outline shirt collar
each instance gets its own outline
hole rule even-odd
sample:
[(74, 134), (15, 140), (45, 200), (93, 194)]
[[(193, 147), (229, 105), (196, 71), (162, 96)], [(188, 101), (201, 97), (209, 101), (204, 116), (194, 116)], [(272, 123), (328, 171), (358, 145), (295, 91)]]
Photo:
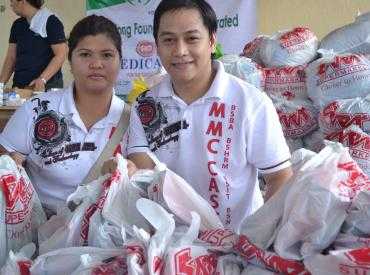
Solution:
[[(224, 95), (226, 91), (226, 83), (227, 83), (226, 79), (227, 75), (225, 72), (223, 64), (219, 61), (214, 60), (212, 63), (213, 68), (217, 70), (216, 75), (209, 89), (206, 93), (201, 99), (215, 99), (213, 98), (221, 99)], [(158, 96), (162, 98), (173, 97), (177, 97), (174, 92), (171, 80), (168, 74), (161, 82), (156, 88), (158, 91)]]
[[(108, 125), (116, 125), (119, 120), (124, 107), (125, 102), (115, 95), (115, 91), (113, 89), (113, 94), (109, 111), (106, 117), (99, 121), (95, 126), (98, 127), (104, 127)], [(73, 94), (73, 89), (74, 85), (73, 83), (68, 87), (66, 88), (66, 92), (63, 96), (59, 108), (59, 112), (65, 115), (72, 117), (73, 120), (80, 117), (76, 107)]]

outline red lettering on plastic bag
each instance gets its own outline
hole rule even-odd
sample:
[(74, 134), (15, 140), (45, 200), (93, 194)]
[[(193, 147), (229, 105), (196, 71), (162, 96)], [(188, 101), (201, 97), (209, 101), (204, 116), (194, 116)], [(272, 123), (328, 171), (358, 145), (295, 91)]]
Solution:
[(248, 261), (255, 259), (262, 263), (268, 268), (274, 271), (285, 274), (299, 274), (301, 275), (306, 274), (310, 274), (305, 268), (302, 262), (292, 260), (288, 260), (281, 257), (274, 253), (262, 250), (250, 242), (246, 236), (241, 235), (237, 243), (234, 248), (243, 257)]
[(355, 264), (356, 265), (340, 264), (339, 267), (340, 271), (344, 274), (369, 274), (370, 270), (370, 248), (363, 248), (359, 249), (355, 249), (345, 253), (344, 255), (347, 259)]
[(121, 179), (121, 174), (117, 169), (112, 175), (110, 178), (103, 182), (103, 190), (99, 197), (98, 196), (97, 202), (90, 205), (84, 214), (81, 227), (81, 232), (80, 234), (86, 245), (88, 245), (86, 243), (88, 239), (89, 226), (89, 222), (91, 217), (96, 211), (98, 209), (102, 210), (112, 182), (117, 182)]
[(304, 43), (309, 40), (315, 37), (314, 36), (314, 35), (308, 28), (298, 27), (284, 34), (280, 37), (280, 43), (283, 48), (289, 48)]
[(342, 196), (352, 199), (362, 190), (366, 189), (368, 190), (370, 186), (370, 182), (368, 178), (359, 168), (357, 164), (353, 161), (345, 163), (338, 163), (338, 168), (344, 170), (348, 172), (348, 177), (347, 179), (343, 181), (339, 181), (338, 186)]
[(213, 254), (207, 255), (203, 255), (199, 257), (193, 258), (191, 256), (191, 248), (187, 248), (182, 250), (175, 254), (175, 269), (176, 267), (175, 275), (210, 275), (215, 274), (217, 266), (217, 256)]
[(351, 125), (356, 125), (362, 128), (364, 127), (364, 123), (368, 121), (370, 121), (370, 116), (366, 113), (357, 113), (353, 114), (347, 113), (338, 113), (337, 111), (339, 108), (339, 104), (336, 102), (332, 102), (326, 106), (320, 114), (321, 118), (325, 120), (325, 118), (329, 118), (330, 124), (331, 127), (339, 125), (341, 129), (343, 129), (348, 127)]
[(30, 203), (32, 199), (33, 195), (33, 190), (31, 184), (26, 182), (23, 177), (20, 177), (18, 181), (14, 175), (10, 174), (8, 175), (3, 175), (0, 180), (3, 188), (6, 204), (6, 212), (5, 214), (6, 224), (18, 224), (24, 221), (30, 211)]

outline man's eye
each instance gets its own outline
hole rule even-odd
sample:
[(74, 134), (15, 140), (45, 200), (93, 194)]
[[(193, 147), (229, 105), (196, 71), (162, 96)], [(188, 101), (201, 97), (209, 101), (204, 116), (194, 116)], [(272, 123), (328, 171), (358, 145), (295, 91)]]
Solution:
[(174, 42), (173, 41), (173, 39), (171, 38), (167, 38), (163, 39), (163, 42), (168, 43)]
[(195, 42), (199, 41), (199, 37), (197, 37), (193, 36), (195, 37), (190, 37), (187, 39), (191, 42)]

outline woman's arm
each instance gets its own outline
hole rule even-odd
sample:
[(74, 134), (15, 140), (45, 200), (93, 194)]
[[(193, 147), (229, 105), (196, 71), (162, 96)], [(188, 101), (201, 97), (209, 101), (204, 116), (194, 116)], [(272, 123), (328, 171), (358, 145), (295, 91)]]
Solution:
[(16, 44), (14, 43), (9, 43), (8, 49), (6, 55), (2, 68), (0, 75), (0, 83), (7, 83), (14, 71), (16, 60)]
[(17, 165), (22, 166), (24, 165), (26, 158), (24, 155), (18, 152), (8, 152), (4, 147), (0, 145), (0, 155), (4, 155), (6, 154), (10, 156), (15, 162)]
[(53, 57), (48, 65), (38, 78), (34, 79), (29, 85), (29, 86), (33, 86), (33, 89), (37, 91), (41, 91), (45, 90), (45, 85), (48, 80), (61, 68), (66, 58), (68, 50), (67, 45), (66, 43), (61, 43), (57, 44), (51, 45), (52, 50), (54, 54), (54, 57)]

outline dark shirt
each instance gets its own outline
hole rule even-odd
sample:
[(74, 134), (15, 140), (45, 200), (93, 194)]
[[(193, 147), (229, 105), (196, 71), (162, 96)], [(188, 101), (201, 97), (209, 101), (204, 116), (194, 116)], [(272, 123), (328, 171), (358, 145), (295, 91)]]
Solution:
[[(22, 88), (28, 85), (33, 80), (39, 77), (42, 72), (47, 66), (54, 56), (51, 45), (61, 43), (66, 41), (63, 24), (55, 15), (52, 15), (48, 18), (46, 27), (47, 37), (43, 38), (38, 34), (29, 29), (29, 24), (27, 20), (22, 17), (15, 20), (12, 26), (10, 34), (9, 43), (16, 43), (16, 60), (13, 81), (13, 86)], [(62, 79), (62, 74), (60, 69), (48, 82), (55, 82), (55, 79)]]

